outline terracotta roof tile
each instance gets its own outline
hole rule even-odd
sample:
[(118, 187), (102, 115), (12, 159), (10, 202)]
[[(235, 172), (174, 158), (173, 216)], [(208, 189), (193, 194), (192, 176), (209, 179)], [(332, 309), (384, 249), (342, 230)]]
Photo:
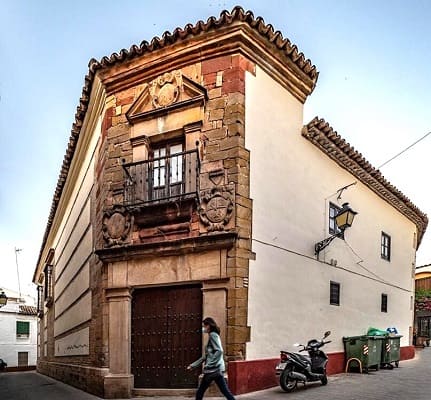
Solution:
[(183, 28), (176, 28), (172, 33), (168, 31), (164, 32), (161, 38), (155, 37), (149, 42), (143, 41), (138, 45), (132, 45), (129, 50), (123, 49), (118, 53), (113, 53), (109, 57), (105, 56), (99, 61), (91, 59), (88, 66), (89, 70), (85, 78), (81, 96), (75, 115), (75, 120), (72, 126), (71, 133), (53, 198), (49, 215), (37, 263), (39, 264), (51, 227), (70, 167), (88, 105), (95, 75), (97, 71), (121, 62), (132, 59), (193, 36), (237, 22), (242, 22), (247, 24), (284, 52), (303, 72), (311, 78), (315, 86), (318, 76), (318, 71), (309, 59), (304, 58), (303, 52), (299, 52), (297, 46), (293, 44), (278, 31), (274, 31), (272, 24), (266, 24), (262, 17), (255, 18), (251, 11), (245, 11), (237, 5), (231, 12), (225, 10), (221, 12), (219, 18), (211, 17), (205, 22), (200, 20), (194, 25), (188, 24)]
[(19, 308), (19, 313), (25, 315), (37, 315), (37, 308), (33, 306), (24, 305), (20, 305)]
[(348, 143), (323, 119), (316, 117), (302, 128), (302, 135), (319, 148), (342, 167), (356, 177), (383, 199), (416, 224), (418, 231), (418, 248), (425, 232), (428, 222), (427, 215), (411, 202), (411, 200), (384, 178), (380, 171), (372, 166), (365, 158)]
[(262, 17), (255, 18), (251, 11), (244, 11), (241, 7), (237, 6), (230, 12), (225, 10), (221, 13), (219, 18), (211, 17), (205, 22), (200, 20), (194, 25), (188, 24), (183, 28), (177, 28), (172, 32), (166, 31), (161, 38), (156, 36), (149, 42), (143, 41), (139, 45), (132, 45), (129, 50), (123, 49), (118, 53), (113, 53), (110, 57), (105, 56), (99, 61), (92, 59), (89, 64), (90, 72), (94, 72), (99, 69), (110, 66), (122, 61), (129, 60), (147, 53), (164, 47), (185, 39), (191, 35), (193, 36), (237, 22), (242, 22), (247, 24), (258, 32), (270, 42), (275, 44), (277, 48), (284, 51), (298, 67), (312, 79), (316, 80), (318, 76), (318, 72), (316, 68), (309, 59), (305, 58), (303, 53), (298, 51), (297, 45), (292, 44), (286, 37), (285, 39), (280, 31), (274, 31), (272, 24), (266, 24)]

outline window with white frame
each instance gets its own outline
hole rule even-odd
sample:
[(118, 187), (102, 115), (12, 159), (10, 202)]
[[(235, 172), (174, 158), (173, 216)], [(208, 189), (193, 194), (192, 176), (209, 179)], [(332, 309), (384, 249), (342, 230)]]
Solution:
[(381, 258), (386, 260), (389, 261), (391, 260), (391, 237), (387, 234), (385, 232), (381, 232)]
[(16, 334), (17, 338), (28, 338), (30, 335), (30, 322), (28, 321), (16, 321)]
[(152, 170), (152, 176), (153, 198), (158, 198), (169, 197), (180, 194), (184, 191), (183, 185), (184, 181), (184, 146), (182, 142), (175, 142), (167, 143), (157, 147), (154, 145), (152, 152), (153, 165)]

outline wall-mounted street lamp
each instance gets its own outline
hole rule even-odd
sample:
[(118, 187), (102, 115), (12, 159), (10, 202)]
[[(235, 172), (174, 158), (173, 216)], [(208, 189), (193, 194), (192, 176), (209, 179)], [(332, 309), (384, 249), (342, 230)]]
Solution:
[(335, 221), (340, 231), (337, 233), (315, 244), (315, 255), (318, 256), (320, 252), (330, 244), (335, 238), (339, 237), (343, 237), (345, 229), (352, 226), (353, 221), (357, 212), (353, 211), (350, 207), (348, 203), (344, 203), (341, 209), (335, 217)]
[(4, 292), (3, 289), (0, 294), (0, 308), (6, 305), (8, 300), (8, 298)]

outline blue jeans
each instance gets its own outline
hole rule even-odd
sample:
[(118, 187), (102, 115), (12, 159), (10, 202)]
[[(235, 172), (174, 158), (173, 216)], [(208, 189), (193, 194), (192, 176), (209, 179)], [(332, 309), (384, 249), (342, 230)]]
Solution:
[(204, 374), (203, 378), (198, 388), (196, 395), (196, 400), (202, 400), (205, 392), (213, 381), (215, 382), (219, 389), (222, 394), (229, 400), (236, 400), (232, 394), (227, 386), (226, 380), (221, 372), (217, 374), (212, 373), (210, 374)]

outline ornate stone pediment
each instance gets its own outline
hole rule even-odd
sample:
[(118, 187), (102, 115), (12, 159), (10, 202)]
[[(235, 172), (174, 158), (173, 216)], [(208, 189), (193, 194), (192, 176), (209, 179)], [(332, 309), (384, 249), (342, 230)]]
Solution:
[(208, 96), (205, 88), (182, 74), (180, 70), (173, 70), (175, 71), (165, 73), (148, 83), (142, 92), (132, 105), (126, 115), (128, 122), (133, 123), (143, 120), (157, 117), (166, 113), (177, 109), (189, 107), (189, 106), (199, 104), (203, 105)]

